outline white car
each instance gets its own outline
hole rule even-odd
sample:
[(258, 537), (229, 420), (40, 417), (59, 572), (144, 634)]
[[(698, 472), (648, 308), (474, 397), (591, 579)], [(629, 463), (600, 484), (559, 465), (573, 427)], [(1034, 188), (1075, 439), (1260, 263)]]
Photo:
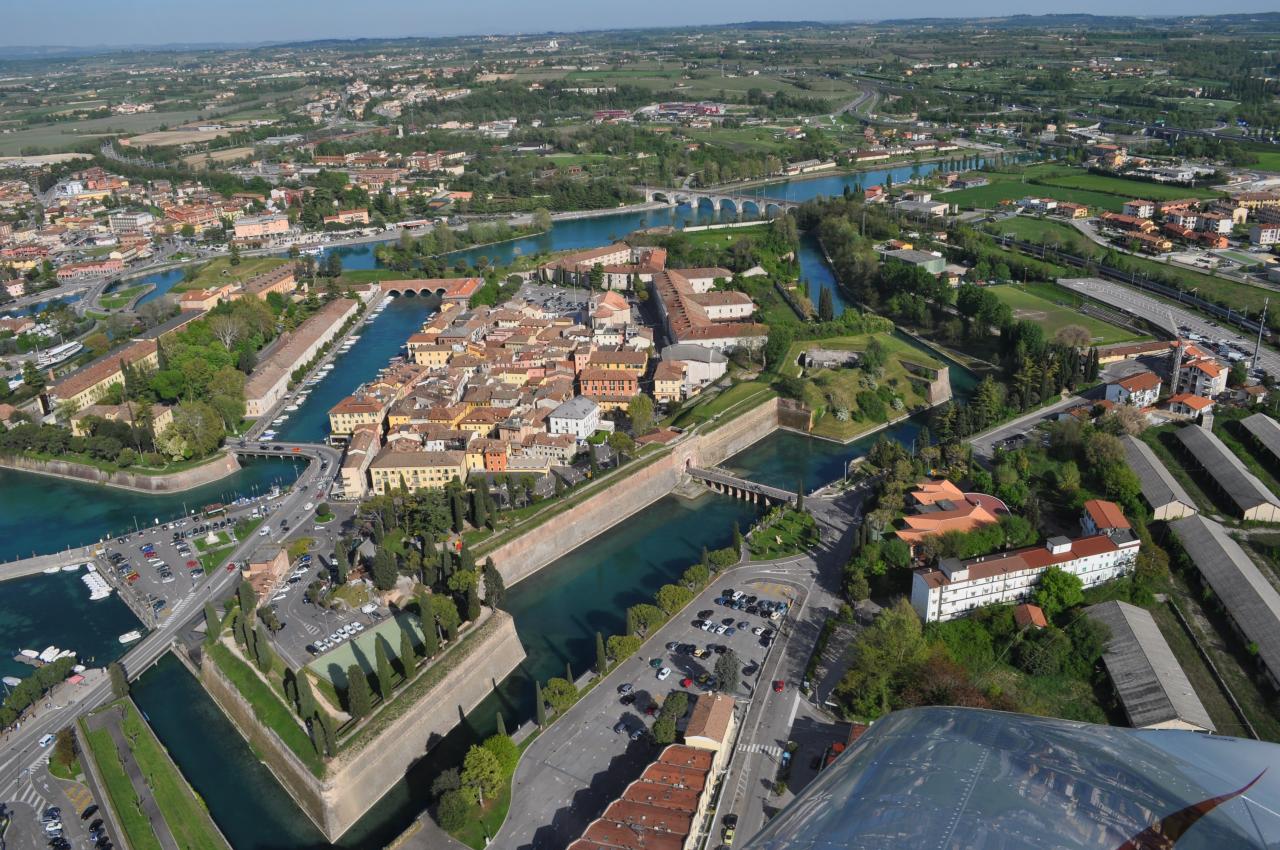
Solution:
[(270, 526), (263, 526), (258, 533), (259, 536), (267, 536), (270, 532)]
[(722, 635), (726, 633), (727, 627), (723, 625), (718, 625), (714, 628), (716, 633)]
[(656, 674), (658, 680), (664, 680), (669, 677), (671, 672), (670, 668), (666, 667), (662, 667)]
[(366, 627), (361, 623), (357, 622), (352, 625), (352, 630), (356, 633), (362, 632)]

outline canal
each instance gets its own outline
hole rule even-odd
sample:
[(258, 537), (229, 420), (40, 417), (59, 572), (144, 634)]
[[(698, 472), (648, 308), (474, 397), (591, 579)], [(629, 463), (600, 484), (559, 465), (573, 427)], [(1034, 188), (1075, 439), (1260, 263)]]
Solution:
[[(510, 730), (533, 716), (533, 681), (563, 674), (567, 664), (576, 675), (586, 671), (594, 661), (595, 633), (607, 636), (623, 629), (627, 606), (651, 599), (654, 592), (699, 559), (703, 547), (716, 548), (730, 543), (734, 522), (744, 529), (752, 522), (754, 508), (747, 503), (708, 493), (693, 501), (668, 495), (597, 540), (571, 552), (509, 590), (507, 604), (528, 654), (524, 663), (367, 814), (338, 844), (342, 847), (382, 847), (405, 828), (427, 804), (430, 779), (442, 768), (458, 764), (469, 745), (493, 732), (499, 710)], [(327, 845), (183, 666), (169, 658), (145, 674), (134, 687), (135, 699), (236, 850), (266, 850)], [(380, 369), (431, 310), (423, 301), (400, 298), (360, 331), (361, 339), (279, 431), (282, 439), (309, 440), (325, 436), (327, 408)], [(846, 465), (882, 436), (910, 444), (918, 433), (922, 417), (914, 417), (847, 446), (778, 431), (729, 460), (725, 466), (756, 480), (791, 487), (801, 478), (809, 489), (843, 474)], [(458, 253), (469, 262), (483, 255), (499, 264), (528, 253), (595, 246), (643, 227), (715, 220), (717, 212), (680, 207), (555, 223), (551, 233)], [(842, 192), (845, 185), (873, 185), (891, 173), (895, 182), (909, 179), (913, 169), (906, 168), (793, 182), (763, 189), (794, 200)], [(834, 281), (814, 242), (805, 241), (800, 263), (811, 286), (834, 287)], [(337, 248), (347, 269), (373, 268), (376, 264), (371, 244)], [(972, 375), (953, 365), (952, 380), (957, 396), (966, 396), (973, 383)], [(922, 174), (939, 166), (925, 163)]]

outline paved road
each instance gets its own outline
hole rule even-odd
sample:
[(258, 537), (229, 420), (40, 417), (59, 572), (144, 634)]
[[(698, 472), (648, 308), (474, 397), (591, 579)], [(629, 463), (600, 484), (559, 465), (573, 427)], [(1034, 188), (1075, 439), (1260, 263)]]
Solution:
[[(1192, 311), (1145, 294), (1122, 284), (1096, 278), (1059, 279), (1059, 284), (1130, 314), (1150, 320), (1157, 316), (1156, 321), (1171, 321), (1176, 326), (1184, 326), (1212, 340), (1226, 340), (1242, 351), (1252, 353), (1257, 342), (1256, 337), (1250, 337)], [(1280, 376), (1280, 353), (1263, 345), (1258, 353), (1258, 366), (1274, 376)], [(1277, 299), (1276, 309), (1280, 309), (1280, 298)]]
[(1049, 406), (1032, 411), (1006, 423), (974, 436), (969, 439), (975, 457), (984, 462), (990, 461), (994, 454), (995, 444), (1014, 436), (1026, 433), (1031, 430), (1040, 422), (1084, 400), (1080, 396), (1070, 395), (1068, 397)]
[[(667, 642), (723, 643), (733, 648), (744, 665), (758, 661), (758, 672), (741, 686), (739, 708), (742, 732), (727, 780), (718, 818), (732, 811), (740, 816), (739, 834), (747, 838), (764, 822), (765, 813), (755, 789), (775, 772), (780, 743), (786, 741), (804, 669), (822, 623), (839, 609), (837, 591), (841, 568), (850, 555), (852, 518), (860, 509), (861, 490), (830, 498), (808, 498), (805, 503), (819, 521), (822, 539), (815, 554), (745, 565), (725, 572), (687, 608), (652, 635), (637, 657), (621, 663), (606, 679), (537, 738), (522, 759), (516, 775), (511, 813), (492, 846), (523, 850), (557, 850), (572, 841), (655, 756), (654, 745), (611, 731), (620, 720), (633, 729), (652, 720), (620, 704), (617, 689), (625, 681), (635, 685), (638, 706), (678, 684), (678, 677), (711, 670), (715, 658), (699, 659), (684, 655), (674, 656), (664, 649)], [(713, 609), (717, 621), (726, 610), (710, 602), (727, 585), (772, 599), (790, 598), (793, 603), (775, 638), (767, 653), (752, 634), (707, 635), (689, 624), (700, 609)], [(669, 680), (659, 682), (647, 660), (659, 656), (673, 671)], [(782, 694), (775, 694), (768, 684), (777, 678), (786, 681)], [(741, 616), (754, 626), (759, 617)], [(733, 793), (741, 785), (746, 793)]]
[[(110, 700), (112, 696), (109, 679), (106, 675), (95, 675), (88, 684), (78, 686), (74, 703), (55, 710), (46, 711), (0, 740), (0, 796), (42, 752), (37, 742), (43, 735), (55, 732), (71, 723), (75, 717)], [(204, 601), (221, 599), (229, 596), (239, 579), (238, 573), (218, 568), (189, 596), (180, 616), (171, 616), (130, 650), (121, 661), (130, 677), (135, 677), (163, 656), (191, 621), (202, 616)], [(312, 491), (320, 475), (318, 460), (313, 460), (280, 504), (279, 511), (290, 516), (300, 513), (304, 504), (313, 499)], [(239, 544), (231, 553), (228, 560), (243, 561), (263, 542), (282, 542), (287, 536), (273, 523), (271, 533), (264, 537), (254, 535)], [(332, 448), (306, 445), (305, 450), (316, 452), (315, 458), (322, 452), (337, 452)], [(333, 468), (324, 473), (324, 480), (328, 480)]]

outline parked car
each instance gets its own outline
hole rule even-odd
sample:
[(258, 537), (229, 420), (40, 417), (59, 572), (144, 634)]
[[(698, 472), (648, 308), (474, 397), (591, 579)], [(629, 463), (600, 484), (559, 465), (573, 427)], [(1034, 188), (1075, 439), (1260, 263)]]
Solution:
[(785, 687), (785, 684), (783, 680), (779, 679), (780, 680), (774, 680), (772, 684), (773, 691), (776, 693), (782, 693)]
[(666, 667), (663, 667), (657, 671), (657, 680), (664, 680), (669, 677), (671, 672), (670, 668)]

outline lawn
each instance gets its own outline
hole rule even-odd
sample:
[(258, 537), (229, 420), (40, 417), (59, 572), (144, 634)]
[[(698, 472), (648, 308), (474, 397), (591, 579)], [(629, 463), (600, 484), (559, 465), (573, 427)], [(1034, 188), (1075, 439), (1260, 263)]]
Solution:
[(1120, 212), (1126, 198), (1104, 193), (1057, 186), (1049, 186), (1014, 180), (999, 180), (985, 186), (939, 193), (934, 198), (952, 204), (957, 204), (962, 208), (997, 209), (1002, 201), (1013, 201), (1025, 197), (1047, 197), (1062, 201), (1084, 204), (1093, 209)]
[(194, 278), (181, 281), (172, 288), (173, 293), (223, 285), (234, 282), (242, 282), (259, 274), (281, 266), (289, 261), (284, 259), (269, 257), (259, 257), (243, 258), (239, 265), (232, 266), (229, 257), (220, 257), (198, 268)]
[[(1152, 276), (1157, 274), (1170, 276), (1179, 280), (1187, 292), (1195, 288), (1201, 296), (1241, 309), (1254, 316), (1260, 313), (1264, 301), (1271, 293), (1267, 289), (1213, 276), (1179, 266), (1134, 255), (1123, 255), (1124, 262), (1141, 274)], [(1040, 242), (1047, 238), (1049, 246), (1053, 248), (1053, 238), (1077, 255), (1101, 259), (1106, 249), (1090, 240), (1069, 224), (1053, 220), (1020, 216), (987, 225), (987, 229), (999, 235), (1014, 234), (1027, 241)], [(1084, 276), (1084, 272), (1077, 267), (1069, 270), (1069, 276)]]
[(818, 533), (815, 520), (806, 512), (788, 509), (784, 511), (772, 511), (762, 519), (750, 536), (749, 545), (752, 560), (760, 561), (776, 559), (804, 552), (818, 542)]
[(216, 642), (208, 647), (207, 654), (249, 704), (254, 707), (257, 718), (265, 727), (272, 730), (313, 774), (321, 778), (325, 771), (324, 762), (314, 749), (307, 731), (300, 725), (291, 709), (259, 675), (221, 643)]
[(1248, 737), (1247, 731), (1185, 629), (1167, 604), (1156, 603), (1149, 610), (1174, 654), (1180, 666), (1186, 674), (1197, 696), (1205, 707), (1216, 728), (1217, 734)]
[(81, 717), (81, 729), (90, 751), (90, 755), (96, 765), (115, 815), (130, 847), (134, 850), (163, 850), (147, 816), (141, 810), (136, 792), (125, 771), (108, 730), (89, 730)]
[(1221, 193), (1208, 189), (1163, 184), (1093, 173), (1081, 172), (1068, 175), (1046, 177), (1046, 182), (1058, 187), (1110, 194), (1120, 197), (1124, 200), (1141, 199), (1156, 201), (1196, 197), (1201, 198), (1213, 198), (1220, 197)]
[(1026, 287), (1013, 284), (988, 287), (990, 291), (1004, 304), (1008, 305), (1013, 311), (1015, 319), (1026, 319), (1042, 327), (1048, 338), (1053, 338), (1057, 331), (1069, 325), (1080, 325), (1090, 332), (1094, 344), (1102, 345), (1136, 339), (1137, 335), (1097, 318), (1079, 312), (1066, 290), (1061, 290), (1064, 294), (1061, 300), (1046, 296), (1048, 287)]
[(677, 415), (671, 424), (681, 428), (691, 427), (714, 418), (732, 409), (736, 412), (775, 397), (776, 393), (765, 383), (760, 381), (748, 381), (735, 384), (728, 389), (713, 395), (706, 393), (684, 407)]
[(132, 752), (178, 845), (185, 850), (224, 850), (227, 846), (207, 811), (166, 753), (162, 746), (131, 701), (125, 699), (122, 703), (127, 713), (122, 723), (123, 731), (132, 744)]
[[(798, 360), (803, 351), (814, 348), (865, 351), (874, 337), (879, 342), (886, 355), (884, 368), (878, 378), (873, 379), (857, 366), (829, 369), (811, 369), (804, 377), (803, 400), (813, 412), (812, 434), (845, 442), (890, 419), (927, 404), (924, 387), (911, 373), (905, 362), (941, 369), (945, 365), (905, 341), (887, 334), (859, 335), (793, 343), (779, 371), (791, 376), (802, 376)], [(879, 405), (867, 398), (868, 393), (879, 398)], [(893, 397), (901, 401), (901, 408), (892, 404)]]
[(129, 287), (124, 289), (114, 290), (108, 295), (104, 296), (100, 299), (100, 303), (103, 308), (114, 309), (126, 306), (132, 299), (140, 294), (151, 286), (150, 284), (142, 284), (137, 286)]

